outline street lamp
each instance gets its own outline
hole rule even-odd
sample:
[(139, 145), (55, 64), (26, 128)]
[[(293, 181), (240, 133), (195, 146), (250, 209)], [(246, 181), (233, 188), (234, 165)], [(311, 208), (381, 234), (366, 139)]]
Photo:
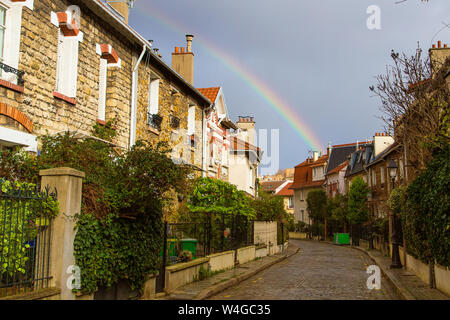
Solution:
[[(392, 263), (390, 267), (393, 268), (402, 268), (402, 264), (401, 264), (399, 252), (398, 225), (398, 218), (397, 216), (394, 212), (392, 216), (393, 218), (393, 225), (392, 244)], [(392, 183), (392, 188), (391, 193), (395, 186), (395, 179), (397, 175), (398, 167), (398, 166), (394, 160), (391, 160), (388, 166), (388, 170)]]

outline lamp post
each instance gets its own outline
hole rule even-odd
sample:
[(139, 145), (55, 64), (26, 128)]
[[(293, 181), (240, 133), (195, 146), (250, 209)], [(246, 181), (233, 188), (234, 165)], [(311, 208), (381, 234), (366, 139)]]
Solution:
[[(402, 264), (401, 264), (399, 252), (398, 225), (398, 217), (394, 212), (392, 215), (393, 219), (392, 234), (392, 261), (391, 268), (402, 268)], [(394, 160), (391, 160), (388, 167), (388, 171), (392, 182), (392, 188), (391, 193), (395, 186), (395, 179), (397, 175), (398, 166)]]

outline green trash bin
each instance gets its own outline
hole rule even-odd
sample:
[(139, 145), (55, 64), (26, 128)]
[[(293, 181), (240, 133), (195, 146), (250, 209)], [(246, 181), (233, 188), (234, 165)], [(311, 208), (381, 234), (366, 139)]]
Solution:
[[(168, 257), (178, 256), (177, 255), (177, 249), (178, 239), (167, 239), (167, 253)], [(164, 256), (163, 255), (163, 247), (162, 245), (160, 253), (160, 257)]]
[(185, 238), (187, 239), (182, 239), (180, 240), (182, 249), (184, 252), (184, 250), (189, 251), (192, 253), (193, 260), (196, 259), (197, 247), (198, 240), (189, 238)]
[(348, 245), (350, 243), (349, 240), (349, 234), (347, 233), (335, 233), (334, 236), (334, 242), (335, 244)]

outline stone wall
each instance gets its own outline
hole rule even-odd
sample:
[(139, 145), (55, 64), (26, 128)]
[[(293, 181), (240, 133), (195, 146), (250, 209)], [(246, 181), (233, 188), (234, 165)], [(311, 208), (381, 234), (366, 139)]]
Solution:
[[(35, 0), (34, 5), (34, 11), (24, 6), (22, 22), (19, 66), (19, 70), (24, 71), (25, 77), (24, 93), (13, 92), (9, 89), (1, 89), (7, 90), (6, 94), (0, 94), (0, 102), (8, 103), (26, 114), (34, 122), (35, 134), (52, 133), (66, 129), (77, 130), (83, 133), (90, 133), (92, 126), (96, 123), (98, 112), (99, 78), (100, 57), (96, 52), (96, 44), (110, 44), (117, 52), (122, 61), (121, 68), (109, 69), (108, 78), (115, 80), (108, 83), (106, 111), (109, 118), (116, 116), (118, 120), (116, 125), (118, 134), (116, 142), (121, 146), (126, 147), (128, 142), (131, 87), (131, 47), (128, 41), (106, 26), (105, 22), (90, 12), (88, 8), (77, 1), (72, 2), (61, 0), (54, 1), (46, 0)], [(51, 12), (59, 12), (64, 11), (72, 4), (79, 5), (81, 10), (81, 24), (80, 31), (84, 33), (83, 42), (79, 43), (79, 54), (77, 92), (75, 105), (54, 97), (53, 92), (56, 85), (56, 73), (58, 38), (59, 28), (51, 23)]]
[[(173, 150), (174, 156), (195, 165), (200, 168), (202, 167), (202, 110), (196, 101), (186, 93), (182, 91), (163, 74), (159, 71), (156, 72), (160, 78), (159, 95), (159, 109), (158, 114), (163, 118), (161, 126), (161, 130), (157, 130), (147, 125), (148, 121), (147, 119), (149, 95), (149, 84), (150, 74), (155, 72), (151, 65), (145, 62), (145, 57), (139, 68), (138, 93), (137, 122), (136, 139), (148, 141), (153, 145), (159, 142), (166, 142)], [(188, 121), (188, 110), (190, 105), (196, 106), (195, 117), (196, 115), (195, 138), (197, 142), (194, 148), (191, 148), (190, 139), (187, 135)], [(171, 117), (173, 116), (180, 119), (180, 125), (178, 129), (171, 128)]]

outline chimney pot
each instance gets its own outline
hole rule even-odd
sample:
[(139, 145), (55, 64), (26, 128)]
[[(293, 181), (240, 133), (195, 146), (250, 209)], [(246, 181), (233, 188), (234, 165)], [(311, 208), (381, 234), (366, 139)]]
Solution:
[(444, 48), (447, 48), (449, 46), (446, 44), (444, 44)]
[(432, 46), (433, 49), (437, 47), (436, 46), (434, 43)]
[(439, 39), (438, 44), (438, 48), (441, 48), (441, 41)]
[(192, 52), (192, 41), (194, 37), (193, 35), (188, 35), (190, 34), (186, 35), (187, 47), (187, 52)]
[(175, 53), (179, 53), (179, 47), (175, 47)]
[(185, 52), (185, 48), (183, 47), (179, 48), (181, 49), (181, 53), (184, 53)]

